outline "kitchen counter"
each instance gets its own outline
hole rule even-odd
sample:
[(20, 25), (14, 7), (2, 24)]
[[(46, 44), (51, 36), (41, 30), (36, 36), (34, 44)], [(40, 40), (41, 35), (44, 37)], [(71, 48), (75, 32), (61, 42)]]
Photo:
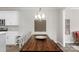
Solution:
[(5, 52), (6, 50), (6, 32), (0, 32), (0, 52)]
[(0, 31), (0, 35), (1, 34), (7, 33), (4, 31)]

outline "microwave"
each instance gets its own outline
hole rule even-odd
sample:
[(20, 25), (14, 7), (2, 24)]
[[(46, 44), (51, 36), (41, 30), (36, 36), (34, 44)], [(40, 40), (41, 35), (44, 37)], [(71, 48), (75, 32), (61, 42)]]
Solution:
[(5, 19), (0, 19), (0, 26), (5, 26)]

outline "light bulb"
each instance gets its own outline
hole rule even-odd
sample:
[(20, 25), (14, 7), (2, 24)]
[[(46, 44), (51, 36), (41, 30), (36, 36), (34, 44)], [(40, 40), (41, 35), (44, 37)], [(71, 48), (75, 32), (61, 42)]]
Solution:
[(45, 19), (45, 14), (42, 14), (42, 19)]
[(35, 17), (36, 20), (38, 18), (36, 14)]
[(41, 15), (39, 14), (38, 14), (38, 19), (42, 20), (41, 19)]
[(35, 19), (38, 20), (45, 20), (45, 14), (43, 12), (42, 14), (41, 7), (38, 12), (35, 16)]

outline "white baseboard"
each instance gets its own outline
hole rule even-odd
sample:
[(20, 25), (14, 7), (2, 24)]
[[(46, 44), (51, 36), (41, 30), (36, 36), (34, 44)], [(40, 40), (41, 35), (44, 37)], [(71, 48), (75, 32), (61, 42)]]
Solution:
[(15, 44), (5, 44), (8, 45), (17, 45)]

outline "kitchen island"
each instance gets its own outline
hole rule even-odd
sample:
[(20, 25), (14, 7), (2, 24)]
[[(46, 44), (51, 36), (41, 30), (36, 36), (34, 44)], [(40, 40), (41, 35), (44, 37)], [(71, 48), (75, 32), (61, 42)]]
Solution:
[[(41, 35), (41, 36), (40, 35), (32, 35), (29, 40), (26, 42), (20, 51), (20, 52), (62, 52), (62, 50), (57, 46), (57, 44), (46, 35)], [(40, 36), (37, 39), (36, 36)], [(44, 38), (42, 37), (41, 36), (44, 36)], [(42, 38), (40, 39), (40, 37)], [(46, 37), (45, 37), (46, 36)], [(43, 38), (43, 39), (42, 39)]]
[(6, 32), (2, 32), (1, 30), (0, 35), (0, 52), (5, 52), (6, 50)]

